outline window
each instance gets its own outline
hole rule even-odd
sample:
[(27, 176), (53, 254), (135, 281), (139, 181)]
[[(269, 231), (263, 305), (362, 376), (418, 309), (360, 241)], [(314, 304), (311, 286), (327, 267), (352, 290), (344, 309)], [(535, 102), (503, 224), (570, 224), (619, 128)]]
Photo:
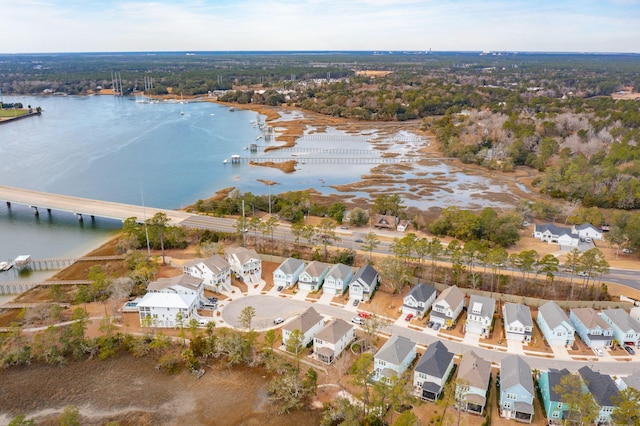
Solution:
[(558, 402), (557, 407), (557, 408), (562, 409), (563, 402), (562, 404), (562, 402)]
[(553, 411), (552, 414), (552, 418), (559, 418), (559, 413), (557, 411)]
[(517, 395), (516, 394), (508, 393), (506, 394), (506, 398), (511, 400), (515, 400), (517, 399)]

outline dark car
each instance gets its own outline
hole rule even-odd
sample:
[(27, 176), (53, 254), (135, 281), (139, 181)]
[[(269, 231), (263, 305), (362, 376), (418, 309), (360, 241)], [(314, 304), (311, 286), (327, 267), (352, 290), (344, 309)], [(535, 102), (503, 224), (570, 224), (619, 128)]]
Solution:
[(358, 299), (354, 299), (353, 304), (353, 306), (357, 307), (359, 304), (360, 300)]
[(278, 292), (281, 292), (283, 290), (283, 286), (278, 286), (277, 289)]
[(635, 351), (634, 350), (631, 346), (626, 345), (623, 347), (627, 353), (631, 355), (635, 355)]

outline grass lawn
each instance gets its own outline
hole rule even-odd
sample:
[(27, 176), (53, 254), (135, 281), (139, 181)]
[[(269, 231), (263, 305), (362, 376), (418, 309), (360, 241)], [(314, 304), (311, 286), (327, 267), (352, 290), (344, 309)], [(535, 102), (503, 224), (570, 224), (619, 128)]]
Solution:
[(28, 112), (28, 110), (16, 109), (18, 110), (10, 109), (0, 109), (0, 118), (9, 118), (17, 116), (26, 115)]

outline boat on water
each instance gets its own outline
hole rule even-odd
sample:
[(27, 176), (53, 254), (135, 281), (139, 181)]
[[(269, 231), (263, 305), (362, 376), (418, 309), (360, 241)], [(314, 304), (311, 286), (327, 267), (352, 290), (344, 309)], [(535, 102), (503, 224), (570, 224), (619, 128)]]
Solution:
[(7, 271), (13, 267), (13, 264), (9, 262), (0, 262), (0, 272), (5, 271)]
[(223, 164), (227, 164), (228, 163), (228, 159), (224, 159), (223, 162)]
[(228, 111), (232, 112), (235, 111), (235, 107), (229, 107)]

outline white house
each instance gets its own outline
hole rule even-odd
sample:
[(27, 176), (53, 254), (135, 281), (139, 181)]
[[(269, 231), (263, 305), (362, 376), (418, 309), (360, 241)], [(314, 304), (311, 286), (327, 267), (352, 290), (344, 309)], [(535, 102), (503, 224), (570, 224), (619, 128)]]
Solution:
[(341, 319), (332, 319), (320, 330), (317, 333), (314, 338), (314, 354), (318, 360), (327, 364), (331, 364), (348, 346), (355, 338), (355, 326)]
[(388, 384), (393, 377), (400, 378), (412, 363), (416, 356), (416, 343), (405, 337), (397, 335), (393, 335), (374, 355), (374, 374), (372, 379), (376, 381), (384, 381)]
[(299, 276), (304, 269), (306, 263), (302, 260), (293, 258), (286, 258), (273, 273), (273, 284), (277, 287), (282, 286), (286, 288), (293, 287), (298, 281)]
[(592, 308), (575, 308), (570, 310), (569, 318), (575, 328), (576, 332), (582, 339), (589, 348), (600, 347), (607, 347), (611, 345), (613, 338), (613, 328)]
[(298, 278), (298, 287), (300, 290), (313, 291), (318, 291), (323, 284), (325, 277), (329, 270), (330, 265), (317, 261), (311, 261), (304, 269)]
[(465, 294), (455, 285), (444, 289), (434, 302), (429, 318), (432, 321), (439, 323), (444, 326), (448, 327), (454, 324), (464, 307), (465, 299)]
[(468, 333), (478, 334), (482, 336), (487, 337), (491, 331), (492, 324), (495, 311), (495, 299), (477, 295), (471, 295), (467, 312), (467, 317), (465, 325), (465, 332)]
[(608, 324), (612, 326), (613, 332), (613, 338), (621, 345), (637, 346), (640, 340), (640, 323), (634, 319), (623, 309), (617, 308), (619, 309), (606, 309), (601, 312), (601, 316)]
[(403, 304), (401, 308), (403, 314), (410, 313), (421, 319), (432, 305), (436, 298), (437, 292), (434, 287), (423, 283), (419, 283), (411, 289), (407, 295), (403, 299)]
[(539, 225), (535, 224), (534, 227), (533, 237), (545, 242), (558, 244), (564, 246), (577, 246), (580, 240), (577, 234), (572, 233), (571, 229), (554, 225), (550, 223), (543, 225)]
[(464, 353), (459, 367), (457, 387), (461, 387), (457, 393), (462, 396), (462, 403), (463, 410), (482, 415), (486, 402), (486, 397), (491, 375), (491, 363), (481, 358), (473, 351)]
[(553, 301), (549, 301), (539, 308), (536, 321), (549, 345), (573, 345), (575, 337), (574, 338), (575, 329), (564, 311)]
[(409, 220), (401, 220), (397, 226), (397, 231), (401, 232), (405, 232), (410, 227), (411, 223)]
[(593, 240), (601, 240), (603, 237), (603, 232), (594, 226), (589, 223), (578, 225), (573, 225), (571, 229), (573, 233), (578, 235), (580, 239), (584, 240), (586, 238), (590, 238)]
[(175, 294), (192, 295), (196, 296), (198, 303), (201, 301), (206, 303), (206, 299), (204, 296), (204, 285), (202, 279), (188, 275), (178, 275), (178, 276), (167, 278), (161, 278), (148, 284), (147, 289), (147, 293), (162, 293)]
[(180, 322), (185, 327), (192, 318), (197, 318), (198, 295), (194, 294), (159, 292), (148, 292), (137, 305), (140, 319), (140, 325), (144, 327), (156, 327), (171, 328), (180, 326)]
[(232, 247), (225, 250), (225, 257), (230, 266), (231, 271), (233, 271), (237, 278), (250, 285), (259, 283), (261, 279), (262, 267), (260, 258), (255, 250), (242, 247)]
[(353, 276), (353, 271), (351, 267), (343, 264), (336, 264), (330, 268), (325, 277), (324, 283), (322, 288), (324, 293), (339, 295), (343, 294), (346, 290)]
[(230, 265), (222, 256), (216, 254), (206, 259), (197, 259), (187, 262), (183, 266), (183, 273), (192, 276), (202, 279), (206, 289), (213, 291), (218, 292), (222, 289), (227, 291), (231, 291), (231, 284)]
[(421, 356), (414, 369), (413, 385), (415, 394), (424, 400), (435, 401), (439, 398), (445, 385), (448, 380), (454, 365), (454, 354), (448, 350), (442, 342), (437, 341), (429, 346), (422, 356)]
[(506, 302), (503, 306), (503, 318), (506, 338), (509, 340), (521, 342), (530, 342), (532, 337), (533, 323), (530, 308), (527, 306), (522, 304)]
[(349, 297), (352, 299), (357, 299), (362, 301), (366, 301), (370, 299), (379, 282), (379, 276), (377, 272), (370, 264), (366, 264), (359, 269), (349, 284)]
[(303, 335), (302, 347), (306, 347), (312, 341), (318, 331), (323, 327), (325, 323), (324, 319), (313, 307), (309, 307), (306, 311), (296, 317), (283, 326), (282, 331), (282, 342), (285, 346), (294, 330), (300, 330)]

